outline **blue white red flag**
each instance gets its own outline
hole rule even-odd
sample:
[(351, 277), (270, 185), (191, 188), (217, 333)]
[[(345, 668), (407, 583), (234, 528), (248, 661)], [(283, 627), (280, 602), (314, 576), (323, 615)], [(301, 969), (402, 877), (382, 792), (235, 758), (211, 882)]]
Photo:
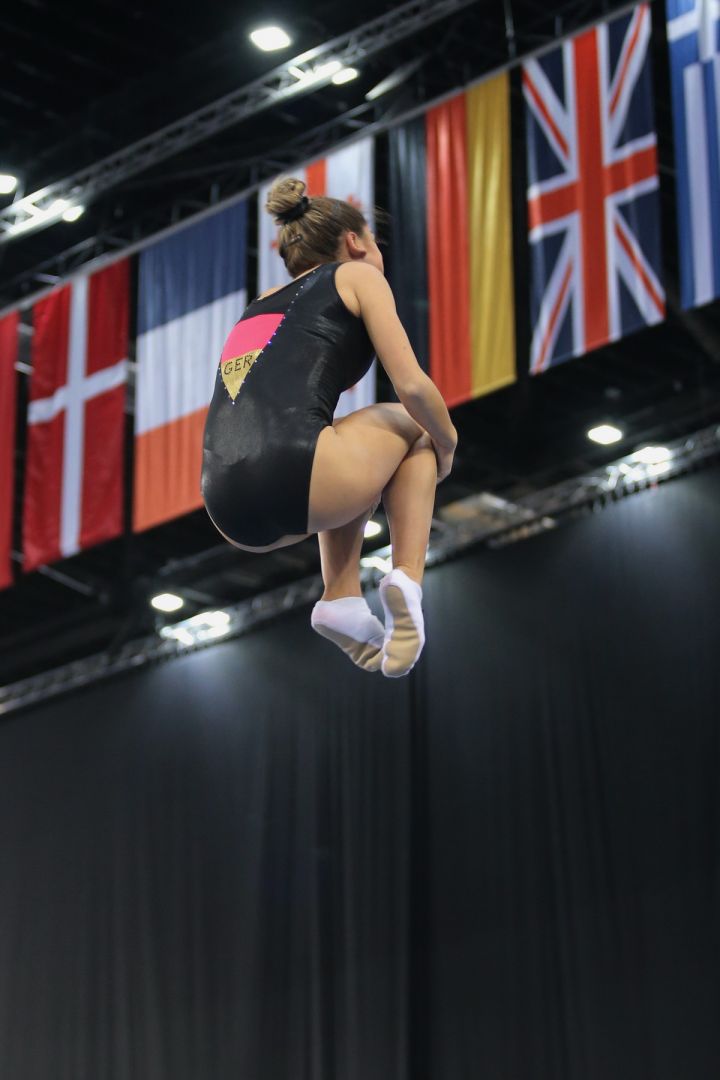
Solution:
[(688, 308), (709, 302), (720, 295), (720, 3), (716, 0), (667, 0), (668, 31), (674, 116), (682, 306)]
[(523, 65), (523, 85), (527, 108), (528, 209), (531, 256), (532, 373), (536, 373), (664, 318), (665, 300), (660, 278), (658, 179), (649, 54), (650, 9), (642, 3), (631, 11), (569, 39), (559, 47)]
[(239, 202), (178, 230), (144, 250), (140, 255), (137, 326), (137, 365), (135, 399), (135, 474), (133, 530), (142, 531), (201, 507), (200, 479), (203, 431), (217, 366), (225, 338), (246, 307), (246, 202)]

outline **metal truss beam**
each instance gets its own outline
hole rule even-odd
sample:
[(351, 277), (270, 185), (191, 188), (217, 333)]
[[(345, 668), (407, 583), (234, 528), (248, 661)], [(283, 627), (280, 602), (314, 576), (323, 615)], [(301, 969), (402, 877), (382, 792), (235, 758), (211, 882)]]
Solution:
[(23, 197), (0, 211), (0, 244), (56, 223), (71, 206), (89, 204), (101, 193), (229, 127), (277, 105), (326, 86), (340, 67), (351, 67), (404, 39), (474, 4), (478, 0), (410, 0), (389, 12), (349, 32), (291, 59), (260, 78), (70, 176)]
[[(713, 425), (668, 445), (666, 459), (650, 464), (639, 462), (634, 454), (511, 503), (484, 491), (444, 508), (434, 526), (426, 562), (431, 568), (481, 543), (493, 548), (516, 542), (556, 527), (577, 511), (600, 508), (607, 503), (705, 465), (720, 457), (720, 426)], [(110, 677), (241, 635), (264, 622), (311, 603), (319, 597), (323, 588), (320, 575), (314, 575), (229, 607), (162, 628), (158, 634), (131, 641), (115, 651), (110, 650), (0, 688), (0, 715), (5, 715)], [(385, 547), (364, 560), (361, 577), (366, 588), (376, 586), (391, 549)]]
[[(455, 87), (439, 97), (398, 112), (397, 102), (373, 101), (363, 103), (274, 148), (272, 154), (258, 153), (238, 161), (212, 164), (202, 168), (188, 170), (185, 175), (197, 178), (197, 186), (191, 194), (173, 200), (127, 222), (119, 222), (38, 263), (2, 284), (2, 306), (0, 316), (17, 307), (25, 308), (49, 291), (64, 277), (91, 262), (99, 266), (109, 259), (132, 254), (158, 239), (169, 229), (252, 193), (263, 180), (327, 150), (330, 145), (334, 148), (359, 134), (379, 134), (400, 123), (408, 121), (462, 88)], [(501, 70), (508, 70), (527, 59), (541, 55), (555, 45), (555, 40), (515, 53), (509, 61), (505, 58), (465, 86), (471, 86)], [(614, 7), (611, 14), (615, 16), (632, 8), (634, 1)], [(598, 24), (597, 18), (577, 27), (578, 31)], [(37, 289), (40, 282), (47, 284), (47, 289)]]

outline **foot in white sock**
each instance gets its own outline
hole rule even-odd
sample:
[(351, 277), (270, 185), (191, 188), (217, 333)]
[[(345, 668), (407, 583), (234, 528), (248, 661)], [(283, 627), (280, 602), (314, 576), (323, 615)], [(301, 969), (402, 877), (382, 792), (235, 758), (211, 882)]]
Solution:
[(424, 623), (422, 611), (422, 587), (401, 570), (395, 568), (380, 581), (379, 591), (385, 614), (385, 638), (382, 663), (382, 673), (388, 677), (400, 677), (406, 675), (417, 662), (425, 642)]
[(372, 612), (364, 597), (345, 597), (329, 601), (318, 601), (314, 606), (311, 617), (311, 625), (315, 631), (340, 647), (358, 667), (371, 672), (379, 670), (382, 662), (385, 631), (382, 623)]

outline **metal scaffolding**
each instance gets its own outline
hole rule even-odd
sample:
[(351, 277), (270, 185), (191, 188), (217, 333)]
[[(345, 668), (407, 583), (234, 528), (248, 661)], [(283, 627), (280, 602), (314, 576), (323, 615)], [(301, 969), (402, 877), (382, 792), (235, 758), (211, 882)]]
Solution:
[(54, 224), (71, 208), (79, 205), (86, 206), (101, 193), (229, 127), (277, 105), (326, 86), (341, 67), (350, 67), (474, 3), (478, 0), (409, 0), (404, 4), (349, 32), (291, 59), (260, 78), (70, 176), (19, 199), (0, 211), (0, 244)]

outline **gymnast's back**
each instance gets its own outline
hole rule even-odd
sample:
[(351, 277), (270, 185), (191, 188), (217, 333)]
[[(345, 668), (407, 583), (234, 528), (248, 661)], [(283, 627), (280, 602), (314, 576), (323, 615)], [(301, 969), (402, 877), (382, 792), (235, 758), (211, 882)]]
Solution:
[(310, 480), (317, 438), (324, 427), (331, 424), (340, 394), (360, 380), (372, 364), (373, 349), (362, 319), (348, 310), (336, 287), (337, 262), (323, 263), (270, 294), (252, 301), (228, 336), (217, 370), (213, 395), (205, 425), (201, 487), (207, 511), (218, 529), (230, 540), (249, 546), (268, 546), (284, 535), (307, 533)]

